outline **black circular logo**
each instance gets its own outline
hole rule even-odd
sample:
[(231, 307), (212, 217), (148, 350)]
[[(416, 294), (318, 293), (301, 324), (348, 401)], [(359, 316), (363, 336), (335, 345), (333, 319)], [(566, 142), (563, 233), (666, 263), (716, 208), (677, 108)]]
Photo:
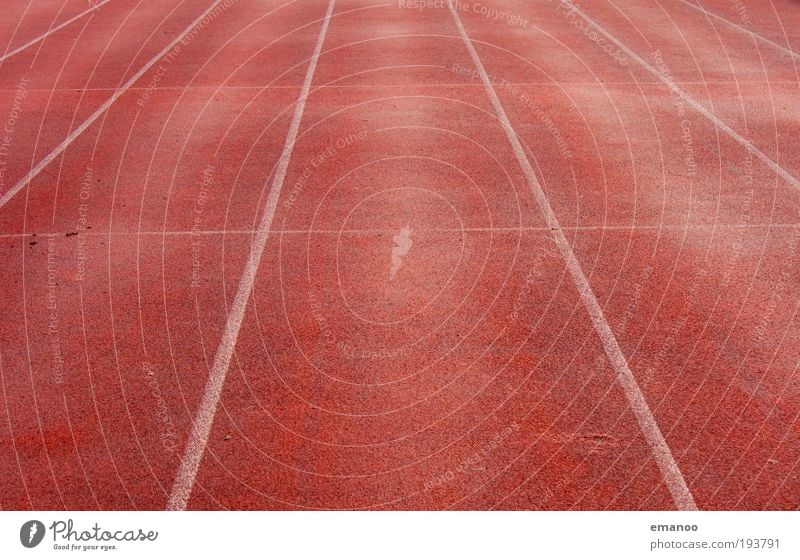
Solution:
[(20, 532), (20, 540), (23, 546), (27, 548), (33, 548), (40, 544), (45, 535), (45, 526), (41, 521), (35, 520), (30, 520), (22, 525)]

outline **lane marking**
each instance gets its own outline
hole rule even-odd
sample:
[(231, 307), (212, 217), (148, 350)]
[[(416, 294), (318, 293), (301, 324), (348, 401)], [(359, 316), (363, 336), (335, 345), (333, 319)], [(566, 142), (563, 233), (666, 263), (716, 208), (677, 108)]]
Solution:
[(694, 9), (702, 12), (729, 25), (742, 32), (749, 34), (754, 38), (763, 41), (784, 52), (794, 57), (800, 58), (800, 54), (784, 46), (748, 29), (725, 18), (713, 12), (709, 11), (700, 5), (691, 3), (686, 0), (678, 0), (682, 3)]
[[(597, 225), (577, 226), (561, 226), (562, 231), (599, 232), (622, 232), (667, 231), (671, 230), (700, 232), (711, 229), (749, 229), (756, 230), (765, 229), (772, 230), (800, 228), (800, 223), (758, 223), (736, 224), (710, 224)], [(157, 236), (167, 237), (200, 235), (207, 236), (242, 235), (252, 236), (258, 231), (253, 229), (233, 229), (229, 230), (166, 230), (162, 231), (152, 230), (107, 232), (97, 231), (39, 233), (12, 233), (0, 234), (0, 239), (13, 239), (63, 237), (82, 235), (94, 237)], [(503, 233), (544, 232), (551, 230), (546, 226), (520, 226), (516, 227), (477, 227), (455, 228), (418, 228), (414, 231), (425, 233)], [(269, 230), (272, 235), (338, 235), (342, 234), (355, 235), (387, 235), (396, 234), (396, 229), (273, 229)]]
[(697, 506), (681, 472), (648, 406), (614, 334), (610, 327), (585, 275), (556, 217), (501, 103), (485, 69), (471, 41), (451, 0), (448, 0), (448, 7), (475, 66), (497, 116), (512, 147), (534, 197), (560, 251), (577, 290), (601, 341), (643, 434), (650, 445), (655, 460), (677, 508), (681, 510), (696, 510)]
[(402, 230), (396, 235), (393, 238), (394, 245), (391, 250), (391, 266), (389, 272), (389, 281), (393, 281), (403, 262), (403, 259), (411, 248), (413, 244), (412, 235), (413, 230), (407, 223)]
[[(314, 90), (329, 89), (395, 89), (417, 87), (483, 87), (479, 84), (458, 82), (429, 82), (425, 83), (411, 83), (378, 85), (372, 84), (336, 84), (332, 83), (317, 85)], [(258, 85), (206, 85), (172, 86), (158, 84), (159, 91), (194, 91), (211, 90), (218, 91), (288, 89), (297, 89), (297, 85), (288, 84)], [(575, 81), (555, 83), (551, 82), (534, 82), (506, 82), (505, 85), (530, 86), (540, 86), (550, 88), (559, 88), (567, 86), (609, 86), (616, 85), (645, 86), (649, 85), (632, 81)], [(695, 85), (737, 85), (745, 84), (749, 85), (758, 84), (775, 85), (782, 84), (793, 85), (797, 84), (797, 80), (782, 79), (760, 79), (736, 80), (708, 80), (704, 81), (686, 80), (674, 80), (676, 84)], [(75, 92), (76, 88), (27, 88), (27, 91), (44, 92)], [(98, 87), (94, 88), (82, 88), (81, 91), (90, 92), (115, 91), (114, 87)], [(133, 91), (147, 91), (147, 85), (129, 88)], [(0, 92), (16, 92), (17, 88), (10, 89), (0, 87)], [(443, 66), (438, 66), (439, 69), (447, 69)]]
[(649, 72), (655, 76), (672, 91), (679, 96), (687, 103), (735, 140), (741, 144), (747, 151), (758, 158), (794, 188), (800, 190), (800, 181), (784, 169), (777, 163), (717, 117), (714, 113), (710, 112), (697, 101), (678, 87), (675, 83), (665, 78), (661, 73), (592, 19), (587, 16), (576, 4), (570, 2), (569, 7), (590, 23), (600, 32)]
[(33, 45), (44, 39), (51, 34), (56, 32), (77, 20), (81, 18), (85, 15), (97, 10), (103, 5), (109, 2), (111, 0), (103, 0), (90, 8), (67, 20), (57, 26), (50, 29), (45, 33), (35, 38), (0, 57), (0, 63), (23, 51)]
[(229, 312), (225, 327), (193, 426), (167, 506), (167, 510), (185, 510), (187, 505), (208, 440), (221, 393), (253, 286), (256, 274), (276, 210), (283, 183), (293, 151), (310, 88), (336, 0), (330, 0), (295, 108), (283, 150), (276, 167), (265, 208), (255, 235), (241, 281)]
[(107, 100), (80, 125), (74, 130), (55, 148), (9, 190), (0, 197), (0, 210), (34, 178), (54, 160), (62, 154), (70, 144), (110, 108), (113, 103), (120, 97), (154, 65), (165, 55), (224, 0), (215, 0), (208, 8), (164, 48), (146, 63)]
[(7, 421), (9, 432), (8, 432), (15, 458), (23, 488), (28, 501), (28, 505), (31, 510), (35, 509), (28, 486), (25, 474), (29, 469), (22, 467), (20, 459), (20, 454), (14, 433), (14, 427), (12, 421), (13, 416), (9, 407), (9, 398), (6, 390), (5, 377), (3, 370), (3, 361), (2, 354), (0, 351), (0, 390), (2, 390), (2, 395)]

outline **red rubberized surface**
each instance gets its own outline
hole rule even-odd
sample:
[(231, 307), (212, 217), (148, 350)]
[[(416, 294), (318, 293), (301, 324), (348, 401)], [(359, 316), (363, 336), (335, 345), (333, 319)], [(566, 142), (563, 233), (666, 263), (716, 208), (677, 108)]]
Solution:
[[(544, 0), (502, 0), (480, 3), (430, 3), (336, 0), (327, 19), (328, 0), (225, 0), (192, 28), (213, 0), (112, 0), (97, 7), (78, 0), (8, 3), (0, 26), (0, 54), (44, 37), (0, 62), (0, 196), (13, 192), (0, 206), (0, 505), (4, 509), (160, 509), (171, 507), (210, 398), (213, 419), (188, 482), (188, 509), (670, 509), (682, 506), (664, 466), (671, 463), (698, 509), (799, 509), (800, 477), (800, 219), (800, 6), (788, 0), (749, 1), (742, 10), (726, 0), (605, 0), (574, 5)], [(260, 225), (275, 206), (239, 326), (231, 326)], [(215, 359), (229, 341), (234, 349), (218, 395), (209, 390)], [(647, 427), (625, 384), (619, 359), (626, 361), (653, 425)], [(520, 158), (527, 158), (557, 223), (538, 204)], [(483, 66), (508, 122), (499, 114), (467, 43)], [(47, 163), (15, 192), (16, 184), (42, 161)], [(596, 298), (603, 317), (593, 316), (586, 298)], [(587, 277), (588, 292), (576, 281), (575, 266)], [(654, 445), (654, 432), (666, 442), (667, 456)], [(523, 148), (516, 153), (507, 126)], [(177, 38), (180, 48), (160, 55)]]

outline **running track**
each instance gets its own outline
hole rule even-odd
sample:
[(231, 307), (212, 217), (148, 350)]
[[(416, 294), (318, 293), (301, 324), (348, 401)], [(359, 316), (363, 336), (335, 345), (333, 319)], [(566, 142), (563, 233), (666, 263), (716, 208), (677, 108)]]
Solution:
[(800, 6), (794, 1), (606, 0), (570, 5), (548, 0), (435, 1), (420, 10), (397, 0), (107, 0), (7, 1), (0, 27), (0, 302), (0, 508), (25, 509), (800, 509), (800, 148)]

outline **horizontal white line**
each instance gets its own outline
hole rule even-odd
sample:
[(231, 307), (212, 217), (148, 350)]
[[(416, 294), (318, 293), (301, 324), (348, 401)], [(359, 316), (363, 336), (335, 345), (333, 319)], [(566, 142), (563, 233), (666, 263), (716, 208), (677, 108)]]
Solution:
[[(800, 223), (777, 223), (769, 224), (750, 223), (746, 224), (688, 224), (638, 225), (634, 226), (622, 225), (614, 225), (560, 226), (563, 231), (659, 231), (663, 230), (690, 231), (705, 231), (713, 229), (791, 229), (800, 228)], [(205, 236), (226, 235), (254, 235), (258, 230), (230, 229), (232, 230), (189, 230), (113, 232), (109, 233), (98, 230), (80, 232), (85, 235), (101, 237), (116, 236), (122, 237), (143, 236), (186, 236), (201, 235)], [(422, 233), (505, 233), (530, 232), (549, 232), (551, 228), (544, 226), (484, 227), (460, 228), (415, 228), (415, 231)], [(396, 228), (377, 229), (270, 229), (271, 235), (348, 235), (397, 234)], [(0, 234), (0, 238), (67, 237), (75, 234), (75, 232), (51, 232), (49, 233), (14, 233)]]
[[(422, 87), (483, 87), (479, 82), (439, 82), (411, 83), (342, 84), (321, 84), (314, 86), (312, 92), (328, 89), (380, 89)], [(300, 89), (301, 84), (275, 84), (271, 85), (224, 85), (156, 86), (152, 91), (194, 91), (209, 90), (218, 91)], [(646, 87), (651, 84), (661, 86), (660, 82), (645, 83), (632, 81), (595, 81), (577, 80), (571, 81), (524, 82), (507, 82), (506, 86), (535, 87), (554, 87), (558, 88), (573, 86), (619, 86)], [(683, 81), (676, 80), (672, 83), (684, 85), (745, 85), (750, 84), (765, 85), (775, 85), (779, 84), (796, 85), (796, 80), (781, 80), (743, 79), (738, 81), (730, 80)], [(98, 87), (96, 88), (26, 88), (27, 91), (36, 92), (101, 92), (116, 91), (114, 87)], [(132, 91), (143, 91), (149, 88), (145, 86), (136, 86), (128, 89)], [(17, 88), (0, 88), (0, 92), (14, 92)]]
[(103, 5), (109, 2), (111, 0), (103, 0), (90, 8), (63, 22), (57, 26), (50, 29), (45, 33), (16, 48), (0, 57), (0, 63), (15, 55), (40, 41), (84, 16), (96, 10)]
[(206, 383), (201, 403), (196, 413), (192, 428), (167, 505), (167, 510), (181, 510), (186, 509), (207, 444), (224, 384), (253, 287), (260, 262), (270, 232), (272, 221), (276, 212), (283, 183), (294, 148), (309, 92), (336, 0), (330, 0), (327, 9), (294, 111), (283, 149), (277, 164), (267, 199), (234, 300), (228, 314), (223, 334), (215, 356), (213, 366)]

